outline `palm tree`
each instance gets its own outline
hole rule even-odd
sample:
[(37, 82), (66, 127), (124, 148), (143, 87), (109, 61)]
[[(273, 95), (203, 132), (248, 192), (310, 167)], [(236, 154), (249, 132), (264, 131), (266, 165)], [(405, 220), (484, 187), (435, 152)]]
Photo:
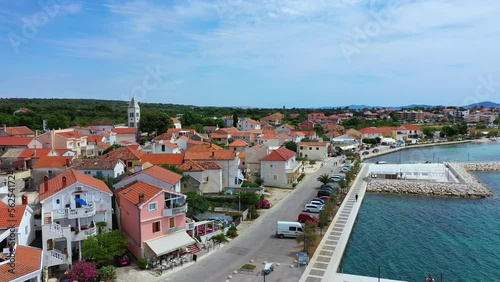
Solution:
[(319, 176), (318, 175), (317, 181), (321, 182), (324, 186), (325, 185), (330, 182), (333, 182), (333, 178), (328, 174), (323, 174)]
[(308, 249), (313, 246), (315, 242), (318, 235), (317, 235), (316, 231), (317, 223), (315, 222), (309, 221), (305, 223), (302, 233), (296, 237), (296, 241), (303, 244), (303, 250), (308, 253)]

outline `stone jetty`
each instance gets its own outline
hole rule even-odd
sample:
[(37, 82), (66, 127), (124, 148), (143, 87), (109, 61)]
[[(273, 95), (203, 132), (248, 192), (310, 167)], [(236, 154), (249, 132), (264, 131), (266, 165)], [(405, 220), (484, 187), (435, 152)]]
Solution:
[(429, 196), (454, 197), (467, 198), (480, 198), (489, 197), (493, 195), (492, 191), (481, 183), (472, 175), (467, 171), (500, 171), (500, 163), (467, 163), (445, 163), (450, 173), (452, 173), (459, 182), (447, 182), (427, 181), (392, 179), (378, 179), (368, 178), (367, 191), (375, 193), (383, 193), (406, 194)]

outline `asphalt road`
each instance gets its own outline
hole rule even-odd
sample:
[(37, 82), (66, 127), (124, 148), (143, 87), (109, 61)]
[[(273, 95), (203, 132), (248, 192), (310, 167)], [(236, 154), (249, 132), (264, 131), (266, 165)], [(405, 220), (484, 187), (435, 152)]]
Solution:
[[(300, 250), (300, 246), (294, 238), (280, 239), (275, 237), (276, 221), (280, 220), (291, 221), (296, 221), (298, 215), (302, 210), (305, 203), (315, 196), (320, 185), (316, 179), (320, 174), (338, 171), (338, 167), (334, 167), (332, 163), (339, 158), (331, 159), (315, 172), (306, 175), (302, 182), (288, 195), (277, 204), (258, 218), (245, 232), (233, 240), (222, 249), (189, 267), (162, 279), (161, 281), (211, 282), (232, 281), (242, 282), (253, 281), (265, 281), (261, 273), (264, 261), (278, 263), (272, 273), (264, 278), (266, 282), (288, 281), (298, 281), (305, 268), (290, 267), (296, 258), (297, 254)], [(248, 274), (236, 274), (232, 272), (254, 259), (253, 264), (257, 266), (253, 272)], [(228, 279), (229, 275), (233, 277)]]

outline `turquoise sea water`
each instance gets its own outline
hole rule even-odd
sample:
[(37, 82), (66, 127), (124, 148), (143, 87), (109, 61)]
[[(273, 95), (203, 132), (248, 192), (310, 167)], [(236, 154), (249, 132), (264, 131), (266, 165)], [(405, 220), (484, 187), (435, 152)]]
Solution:
[[(428, 273), (432, 273), (437, 282), (441, 280), (441, 272), (445, 281), (500, 281), (500, 173), (492, 172), (476, 172), (476, 177), (494, 191), (494, 197), (483, 199), (460, 199), (389, 195), (366, 194), (342, 262), (342, 272), (376, 277), (380, 266), (381, 277), (409, 281), (424, 281)], [(423, 159), (437, 155), (448, 156), (448, 159), (463, 160), (500, 160), (500, 142), (496, 144), (470, 144), (446, 147), (434, 147), (418, 150)], [(409, 159), (417, 154), (409, 150), (398, 153), (381, 157), (385, 160)]]

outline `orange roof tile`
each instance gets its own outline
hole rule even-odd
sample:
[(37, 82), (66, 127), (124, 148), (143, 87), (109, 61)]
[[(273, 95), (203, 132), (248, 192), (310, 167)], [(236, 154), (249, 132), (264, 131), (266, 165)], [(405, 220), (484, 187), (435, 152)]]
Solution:
[(205, 169), (222, 169), (223, 167), (223, 166), (217, 163), (213, 162), (199, 162), (197, 163)]
[(262, 140), (269, 139), (279, 139), (279, 137), (273, 134), (265, 134), (259, 138)]
[(67, 139), (85, 138), (87, 137), (83, 135), (76, 131), (70, 131), (68, 132), (61, 132), (55, 133), (58, 135)]
[(297, 145), (306, 146), (326, 146), (329, 144), (326, 142), (300, 142), (298, 143), (297, 144)]
[[(0, 202), (0, 214), (4, 216), (0, 216), (0, 229), (4, 229), (9, 228), (9, 226), (13, 225), (18, 228), (24, 215), (24, 213), (26, 209), (26, 205), (17, 206), (13, 207), (14, 211), (9, 211), (9, 209), (13, 209), (3, 202)], [(13, 215), (13, 217), (7, 216), (9, 215)]]
[(216, 151), (194, 152), (186, 152), (185, 155), (185, 159), (200, 160), (231, 160), (235, 159), (236, 155), (236, 152), (232, 150), (214, 150)]
[(186, 153), (189, 152), (207, 152), (220, 150), (224, 150), (223, 148), (213, 143), (202, 143), (204, 144), (196, 145), (192, 146), (187, 149), (186, 148)]
[(153, 140), (158, 141), (162, 140), (166, 140), (170, 141), (171, 140), (173, 135), (170, 133), (164, 133), (162, 134), (161, 134), (155, 137)]
[(207, 144), (204, 142), (191, 139), (188, 139), (187, 145), (188, 144), (192, 145), (196, 145)]
[(29, 274), (37, 271), (41, 269), (42, 255), (42, 250), (37, 248), (22, 245), (18, 245), (15, 249), (15, 266), (13, 267), (15, 270), (13, 274), (11, 271), (11, 266), (8, 264), (4, 264), (0, 265), (0, 275), (2, 281), (12, 281), (20, 278)]
[(183, 164), (178, 167), (180, 170), (185, 171), (204, 171), (204, 168), (197, 162), (195, 162), (191, 160), (186, 160)]
[(184, 159), (184, 154), (144, 154), (141, 159), (142, 163), (144, 163), (148, 162), (155, 165), (179, 165), (183, 163)]
[(296, 155), (296, 153), (284, 147), (280, 147), (279, 149), (273, 151), (269, 154), (260, 160), (263, 161), (287, 161)]
[(5, 136), (1, 136), (0, 139), (0, 146), (27, 146), (33, 141), (34, 137), (23, 137)]
[(157, 195), (163, 192), (164, 188), (148, 183), (140, 181), (135, 181), (130, 184), (118, 190), (117, 192), (119, 200), (124, 199), (130, 202), (135, 205), (139, 206), (139, 195), (144, 193), (144, 202), (141, 206), (145, 204)]
[[(99, 190), (112, 194), (111, 190), (108, 187), (102, 180), (80, 173), (73, 169), (69, 169), (53, 178), (48, 180), (47, 184), (47, 191), (44, 188), (45, 183), (40, 184), (40, 202), (71, 185), (78, 182), (92, 187)], [(63, 186), (63, 177), (67, 178), (66, 179), (66, 186)]]
[(214, 132), (210, 133), (210, 138), (213, 139), (221, 139), (228, 138), (228, 133), (221, 133)]
[(246, 152), (244, 151), (243, 152), (239, 152), (241, 153), (237, 156), (241, 159), (245, 159), (246, 155)]
[(251, 132), (246, 131), (244, 132), (236, 132), (230, 134), (234, 137), (247, 137), (251, 136)]
[(235, 140), (228, 145), (228, 147), (247, 147), (248, 145), (249, 144), (244, 141), (240, 139), (237, 139)]
[[(14, 127), (6, 127), (6, 132), (9, 136), (22, 135), (34, 135), (35, 133), (34, 131), (29, 128), (25, 126), (18, 126)], [(0, 128), (0, 130), (3, 130), (3, 128)]]
[(43, 156), (45, 157), (40, 157), (33, 166), (33, 168), (67, 168), (69, 163), (70, 165), (73, 158), (73, 156)]
[(156, 165), (143, 170), (137, 173), (141, 174), (142, 173), (161, 180), (170, 184), (174, 185), (181, 180), (182, 176), (176, 173)]
[(127, 127), (123, 128), (112, 128), (111, 131), (117, 134), (136, 134), (137, 130), (136, 128), (130, 127)]
[[(48, 156), (52, 151), (52, 149), (50, 148), (27, 148), (17, 157), (22, 158), (30, 158), (36, 156), (41, 157)], [(54, 150), (56, 153), (58, 152)]]
[(110, 147), (111, 145), (107, 143), (103, 142), (96, 142), (95, 146), (100, 147), (98, 148), (106, 149)]

